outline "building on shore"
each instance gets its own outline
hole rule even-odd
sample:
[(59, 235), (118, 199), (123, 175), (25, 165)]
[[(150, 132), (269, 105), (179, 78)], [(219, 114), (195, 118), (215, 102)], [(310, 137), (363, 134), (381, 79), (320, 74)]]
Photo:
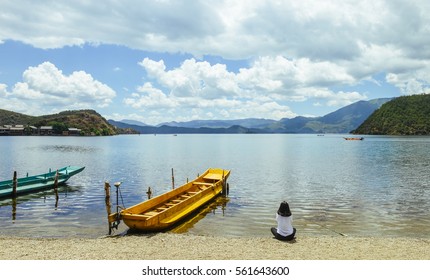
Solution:
[(81, 129), (75, 128), (68, 128), (68, 130), (67, 131), (63, 131), (63, 135), (66, 136), (79, 136), (81, 133)]
[(41, 126), (39, 129), (39, 135), (53, 135), (54, 133), (53, 127), (51, 126)]
[[(16, 125), (0, 125), (0, 136), (10, 136), (33, 135), (57, 135), (54, 130), (52, 126), (42, 126), (38, 128), (34, 126)], [(75, 128), (69, 128), (60, 135), (69, 136), (77, 136), (81, 135), (81, 129)]]

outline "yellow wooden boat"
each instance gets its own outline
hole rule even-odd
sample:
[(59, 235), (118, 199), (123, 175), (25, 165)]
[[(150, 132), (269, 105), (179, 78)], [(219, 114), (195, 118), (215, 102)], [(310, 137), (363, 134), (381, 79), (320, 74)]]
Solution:
[(206, 204), (228, 188), (227, 179), (231, 170), (218, 169), (214, 169), (209, 169), (195, 179), (177, 188), (138, 204), (109, 215), (108, 217), (109, 225), (117, 223), (121, 220), (131, 229), (148, 232), (161, 231), (170, 228), (201, 207)]

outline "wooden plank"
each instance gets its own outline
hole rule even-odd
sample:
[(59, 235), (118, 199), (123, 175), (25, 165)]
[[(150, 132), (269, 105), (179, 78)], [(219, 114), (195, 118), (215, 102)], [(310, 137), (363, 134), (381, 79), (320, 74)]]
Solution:
[(143, 216), (147, 216), (151, 217), (157, 215), (159, 212), (152, 211), (150, 212), (143, 213)]
[(207, 186), (211, 186), (215, 183), (213, 183), (199, 182), (193, 182), (194, 185), (200, 185)]
[(222, 174), (214, 173), (209, 173), (203, 177), (204, 179), (215, 180), (221, 180), (222, 178)]
[(154, 216), (152, 215), (142, 215), (142, 217), (148, 218), (152, 218)]

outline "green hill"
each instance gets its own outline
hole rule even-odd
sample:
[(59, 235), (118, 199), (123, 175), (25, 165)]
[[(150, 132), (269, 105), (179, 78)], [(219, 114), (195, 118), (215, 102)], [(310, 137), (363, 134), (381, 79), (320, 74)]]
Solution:
[(1, 109), (0, 110), (0, 126), (5, 125), (9, 125), (26, 124), (30, 123), (34, 118), (34, 117), (14, 112)]
[(99, 114), (93, 110), (84, 110), (66, 111), (55, 114), (34, 117), (10, 111), (0, 109), (0, 125), (22, 125), (39, 127), (42, 126), (53, 126), (54, 134), (60, 134), (70, 128), (76, 128), (81, 129), (81, 135), (114, 135), (119, 132), (115, 127), (110, 124)]
[(355, 130), (351, 132), (355, 134), (391, 135), (430, 135), (430, 94), (422, 94), (420, 95), (404, 96), (396, 98), (391, 101), (384, 104), (377, 110)]

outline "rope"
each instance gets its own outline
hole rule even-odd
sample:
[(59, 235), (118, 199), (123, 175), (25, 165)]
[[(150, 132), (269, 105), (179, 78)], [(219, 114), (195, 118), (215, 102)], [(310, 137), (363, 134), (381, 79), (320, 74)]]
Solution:
[(342, 236), (347, 237), (348, 235), (341, 232), (339, 232), (328, 227), (324, 225), (318, 223), (314, 223), (326, 229)]

